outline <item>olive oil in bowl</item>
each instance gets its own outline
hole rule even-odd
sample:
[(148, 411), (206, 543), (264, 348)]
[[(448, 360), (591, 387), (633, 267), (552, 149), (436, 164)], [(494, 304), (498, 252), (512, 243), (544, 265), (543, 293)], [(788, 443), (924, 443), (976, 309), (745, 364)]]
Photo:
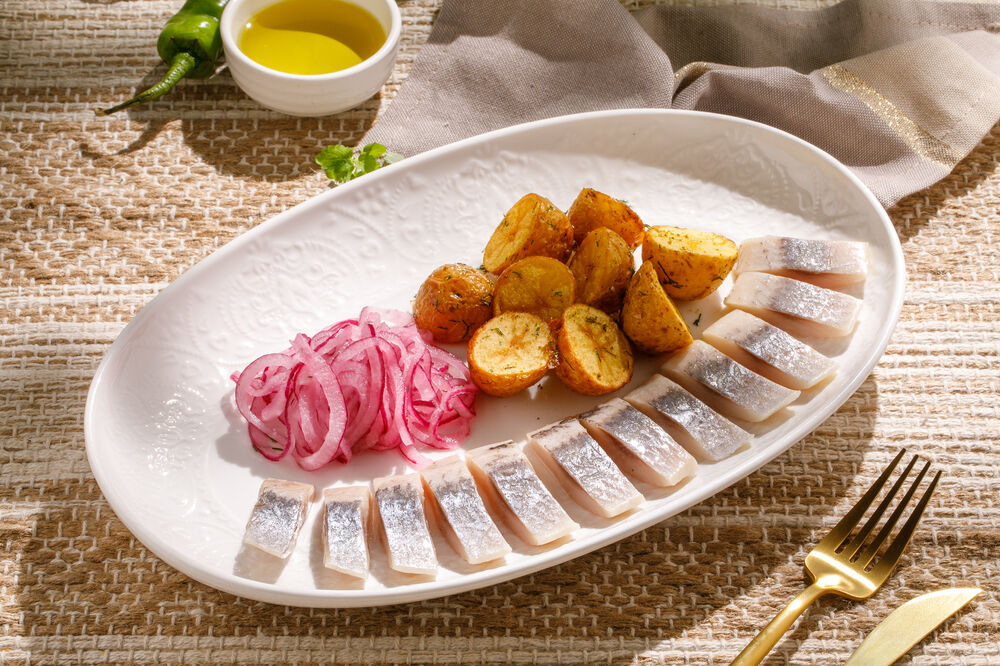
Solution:
[(374, 54), (386, 42), (386, 34), (380, 22), (367, 10), (344, 0), (281, 0), (252, 15), (239, 35), (238, 47), (246, 56), (265, 67), (282, 72), (301, 75), (319, 75), (338, 71), (357, 65)]

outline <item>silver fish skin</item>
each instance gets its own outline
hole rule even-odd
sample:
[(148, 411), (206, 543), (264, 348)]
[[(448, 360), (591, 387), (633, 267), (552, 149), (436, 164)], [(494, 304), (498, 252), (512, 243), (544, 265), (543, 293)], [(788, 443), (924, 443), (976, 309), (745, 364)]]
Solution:
[(324, 564), (326, 568), (362, 579), (368, 577), (370, 561), (367, 538), (371, 507), (371, 493), (368, 486), (353, 486), (328, 488), (323, 491), (322, 525)]
[(801, 392), (786, 388), (750, 370), (703, 341), (697, 340), (687, 347), (673, 354), (661, 367), (660, 372), (677, 382), (704, 402), (725, 416), (751, 422), (763, 421), (798, 398)]
[(568, 535), (579, 528), (551, 494), (537, 475), (526, 456), (512, 440), (472, 450), (468, 455), (469, 466), (481, 488), (490, 500), (497, 512), (501, 514), (520, 539), (531, 545), (544, 545)]
[(771, 380), (791, 389), (806, 390), (831, 376), (836, 370), (836, 363), (832, 360), (786, 332), (747, 312), (740, 310), (733, 310), (704, 330), (702, 339), (745, 366)]
[(852, 332), (857, 322), (861, 308), (861, 301), (853, 296), (790, 278), (758, 272), (746, 272), (737, 277), (730, 292), (725, 299), (726, 305), (749, 312), (794, 335), (804, 337), (842, 337)]
[(644, 497), (629, 481), (608, 455), (577, 420), (567, 420), (544, 427), (528, 434), (528, 445), (553, 473), (576, 502), (593, 513), (606, 518), (617, 516), (642, 503)]
[(243, 542), (270, 554), (283, 559), (290, 555), (306, 516), (309, 504), (313, 498), (315, 490), (312, 485), (276, 479), (265, 479), (261, 485), (257, 500), (246, 526)]
[(654, 421), (620, 398), (615, 398), (592, 410), (579, 415), (578, 420), (627, 475), (659, 487), (670, 487), (695, 474), (697, 464), (695, 458), (671, 438), (669, 434)]
[(652, 376), (646, 383), (625, 395), (624, 399), (658, 423), (679, 443), (700, 461), (717, 462), (748, 446), (753, 438), (750, 434), (712, 409), (678, 384), (659, 374)]
[(471, 473), (463, 459), (456, 454), (435, 462), (421, 471), (424, 482), (443, 519), (444, 533), (449, 543), (464, 560), (471, 564), (478, 564), (502, 558), (510, 553), (511, 549), (487, 511)]
[(427, 575), (436, 575), (438, 563), (436, 553), (429, 530), (424, 508), (424, 491), (420, 475), (416, 473), (395, 476), (376, 478), (372, 483), (384, 540), (388, 554), (390, 568), (400, 572)]
[(867, 278), (869, 259), (869, 248), (867, 243), (862, 242), (767, 236), (744, 240), (740, 245), (738, 259), (734, 268), (734, 276), (751, 271), (770, 273), (803, 280), (825, 288), (838, 289), (862, 282)]

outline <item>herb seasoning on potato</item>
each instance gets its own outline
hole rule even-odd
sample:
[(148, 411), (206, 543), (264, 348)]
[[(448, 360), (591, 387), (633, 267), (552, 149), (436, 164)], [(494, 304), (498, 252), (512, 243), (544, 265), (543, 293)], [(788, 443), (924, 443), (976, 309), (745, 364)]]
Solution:
[(589, 232), (580, 244), (569, 263), (569, 268), (575, 277), (577, 298), (579, 302), (592, 306), (614, 316), (619, 313), (627, 286), (634, 271), (634, 258), (627, 244), (618, 233), (607, 227), (600, 227)]
[(516, 262), (503, 271), (496, 283), (493, 303), (494, 315), (509, 311), (530, 312), (548, 323), (560, 318), (564, 310), (576, 300), (576, 281), (573, 274), (565, 264), (553, 258), (540, 256), (532, 256)]
[(600, 395), (615, 391), (625, 385), (632, 377), (634, 362), (630, 344), (614, 321), (604, 312), (583, 304), (576, 304), (566, 309), (557, 339), (559, 358), (556, 373), (566, 386), (575, 391), (587, 395)]
[(468, 356), (471, 378), (482, 391), (490, 395), (501, 397), (512, 395), (539, 381), (547, 372), (552, 364), (554, 353), (554, 343), (548, 324), (533, 314), (518, 312), (507, 312), (491, 319), (476, 331), (468, 345)]
[(666, 226), (656, 226), (648, 228), (642, 246), (642, 260), (652, 262), (666, 293), (672, 298), (679, 300), (696, 300), (709, 295), (718, 288), (732, 269), (737, 259), (737, 246), (733, 241), (716, 233)]
[(465, 264), (445, 264), (434, 270), (418, 290), (413, 306), (414, 319), (418, 327), (431, 332), (436, 341), (444, 343), (465, 342), (492, 314), (493, 283), (485, 274)]
[(693, 339), (685, 322), (661, 284), (651, 261), (645, 261), (633, 276), (626, 293), (621, 315), (622, 326), (625, 332), (635, 345), (642, 351), (649, 354), (658, 354), (674, 350), (690, 344)]
[(590, 188), (583, 188), (571, 206), (567, 214), (572, 226), (575, 242), (580, 243), (591, 230), (602, 227), (612, 229), (624, 239), (630, 249), (635, 249), (643, 242), (645, 227), (640, 218), (625, 202)]
[(566, 258), (573, 244), (573, 229), (567, 216), (547, 199), (531, 192), (513, 205), (493, 233), (485, 249), (483, 265), (490, 273), (499, 274), (516, 261), (534, 255), (547, 256), (561, 261)]

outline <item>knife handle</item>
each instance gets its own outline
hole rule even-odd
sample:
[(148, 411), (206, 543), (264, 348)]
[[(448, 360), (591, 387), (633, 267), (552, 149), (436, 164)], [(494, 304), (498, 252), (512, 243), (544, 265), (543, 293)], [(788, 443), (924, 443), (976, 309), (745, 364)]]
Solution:
[(732, 662), (732, 666), (755, 666), (761, 662), (788, 629), (808, 606), (828, 591), (814, 583), (805, 589), (774, 617)]

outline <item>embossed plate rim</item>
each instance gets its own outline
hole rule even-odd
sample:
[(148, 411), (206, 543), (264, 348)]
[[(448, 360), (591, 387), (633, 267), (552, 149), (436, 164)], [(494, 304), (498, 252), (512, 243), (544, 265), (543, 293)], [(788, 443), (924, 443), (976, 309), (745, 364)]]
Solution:
[[(904, 276), (902, 251), (895, 230), (881, 205), (853, 173), (821, 150), (785, 132), (754, 122), (728, 116), (690, 111), (643, 109), (627, 109), (562, 116), (501, 129), (438, 148), (318, 195), (258, 225), (205, 258), (164, 289), (127, 325), (106, 353), (91, 383), (85, 411), (85, 436), (88, 459), (96, 479), (113, 510), (141, 543), (174, 568), (205, 584), (230, 593), (270, 603), (323, 607), (371, 606), (407, 602), (465, 592), (535, 572), (603, 547), (655, 524), (711, 496), (760, 468), (811, 432), (852, 395), (875, 366), (888, 343), (902, 307)], [(669, 121), (670, 117), (693, 117), (733, 127), (744, 127), (805, 148), (815, 158), (838, 171), (860, 194), (890, 240), (886, 249), (892, 262), (887, 317), (864, 362), (859, 365), (839, 390), (807, 414), (780, 443), (756, 451), (731, 470), (713, 477), (691, 492), (680, 504), (665, 511), (649, 510), (639, 519), (619, 522), (556, 549), (536, 554), (514, 567), (503, 567), (473, 572), (452, 580), (436, 580), (374, 590), (286, 590), (276, 585), (219, 573), (186, 556), (143, 520), (142, 514), (134, 509), (114, 478), (95, 432), (96, 397), (118, 352), (129, 344), (150, 314), (180, 288), (194, 281), (218, 259), (238, 251), (272, 228), (357, 189), (371, 187), (405, 169), (419, 170), (425, 161), (521, 133), (562, 125), (628, 117), (646, 117), (652, 123)]]

